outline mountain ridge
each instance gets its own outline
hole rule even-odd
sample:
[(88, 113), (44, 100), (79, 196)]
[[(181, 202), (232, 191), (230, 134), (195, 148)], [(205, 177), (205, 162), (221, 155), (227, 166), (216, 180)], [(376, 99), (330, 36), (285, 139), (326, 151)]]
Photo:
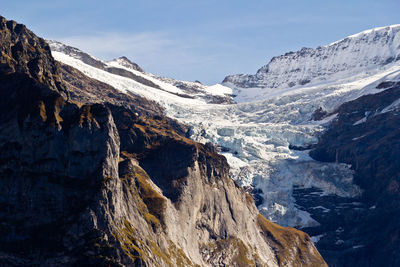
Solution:
[[(161, 95), (153, 88), (146, 88), (146, 92), (131, 83), (122, 84), (119, 78), (100, 73), (78, 62), (64, 60), (66, 64), (71, 64), (94, 78), (113, 85), (119, 90), (145, 96), (163, 106), (165, 113), (188, 126), (187, 135), (224, 155), (231, 167), (230, 173), (237, 183), (246, 188), (256, 198), (259, 211), (269, 219), (283, 225), (299, 227), (309, 233), (331, 266), (365, 266), (372, 262), (376, 265), (389, 261), (370, 250), (382, 251), (372, 243), (377, 239), (382, 245), (395, 227), (395, 222), (381, 235), (371, 225), (377, 222), (384, 227), (379, 218), (393, 219), (386, 213), (393, 208), (383, 205), (374, 206), (372, 202), (365, 200), (365, 190), (372, 191), (365, 183), (360, 183), (360, 168), (374, 168), (365, 163), (375, 155), (356, 155), (360, 160), (352, 161), (350, 148), (360, 152), (367, 150), (362, 141), (369, 132), (391, 136), (393, 127), (399, 121), (395, 114), (398, 110), (398, 88), (393, 88), (400, 80), (400, 61), (385, 62), (399, 50), (389, 51), (398, 40), (398, 32), (394, 35), (390, 32), (391, 28), (384, 27), (376, 31), (368, 31), (332, 44), (331, 48), (339, 48), (337, 53), (343, 51), (342, 46), (352, 43), (349, 51), (358, 50), (358, 40), (363, 52), (372, 51), (365, 62), (363, 56), (358, 59), (360, 64), (352, 68), (347, 65), (343, 73), (337, 72), (323, 80), (312, 80), (308, 83), (272, 88), (242, 88), (231, 85), (237, 104), (229, 105), (218, 105), (185, 98), (168, 93)], [(394, 162), (394, 159), (386, 159), (385, 154), (397, 152), (391, 151), (387, 143), (388, 138), (384, 138), (384, 152), (378, 146), (371, 144), (368, 149), (376, 154), (381, 168), (387, 167), (381, 161)], [(376, 129), (363, 128), (368, 120), (382, 118), (379, 111), (384, 112), (390, 119), (389, 124), (379, 123)], [(313, 53), (313, 48), (287, 54), (289, 65), (291, 56), (306, 57)], [(396, 255), (396, 239), (382, 250), (387, 255)], [(389, 192), (396, 192), (397, 181), (389, 181)], [(282, 73), (281, 81), (293, 79), (291, 74)], [(308, 152), (314, 148), (330, 160), (315, 156), (317, 152)], [(370, 50), (364, 48), (367, 40), (372, 40)], [(357, 234), (363, 231), (375, 231), (367, 235)], [(365, 134), (352, 129), (366, 129)], [(63, 61), (63, 57), (55, 53), (56, 58)], [(350, 63), (356, 62), (354, 57), (349, 57)], [(333, 143), (323, 136), (333, 137)], [(341, 57), (342, 63), (346, 63), (346, 57)], [(374, 103), (374, 97), (383, 98)], [(351, 123), (346, 119), (348, 115), (351, 119)], [(369, 255), (375, 255), (370, 260)], [(328, 60), (327, 65), (333, 63)]]
[(243, 89), (252, 87), (270, 89), (276, 89), (288, 87), (301, 86), (311, 83), (328, 81), (334, 79), (339, 79), (349, 77), (352, 75), (368, 71), (375, 66), (384, 66), (400, 59), (400, 24), (367, 30), (350, 36), (325, 46), (320, 46), (316, 48), (303, 48), (299, 51), (291, 52), (272, 58), (268, 64), (262, 67), (253, 75), (242, 74), (227, 76), (222, 83), (235, 88), (239, 91)]
[(135, 63), (133, 63), (125, 57), (121, 57), (110, 61), (104, 61), (96, 58), (80, 50), (80, 49), (69, 46), (56, 41), (48, 41), (52, 50), (53, 56), (57, 58), (61, 55), (60, 61), (73, 60), (78, 60), (88, 65), (108, 72), (113, 74), (131, 79), (138, 83), (152, 88), (156, 88), (183, 98), (203, 100), (208, 103), (225, 104), (230, 104), (235, 103), (232, 98), (232, 91), (228, 88), (221, 85), (206, 86), (198, 82), (187, 82), (159, 76), (145, 72)]
[[(0, 156), (0, 233), (0, 264), (10, 266), (223, 266), (229, 265), (246, 266), (326, 266), (308, 235), (295, 229), (281, 227), (267, 220), (259, 214), (252, 198), (230, 178), (226, 158), (216, 153), (208, 146), (196, 142), (185, 137), (186, 127), (164, 116), (163, 109), (152, 102), (134, 95), (119, 102), (120, 92), (108, 85), (94, 80), (78, 70), (63, 66), (55, 61), (46, 42), (38, 38), (23, 25), (0, 17), (0, 45), (5, 48), (0, 57), (0, 95), (0, 146), (3, 152)], [(102, 94), (90, 95), (93, 90), (103, 90), (108, 98), (98, 99)], [(114, 78), (119, 75), (103, 71)], [(107, 103), (110, 98), (116, 102)]]

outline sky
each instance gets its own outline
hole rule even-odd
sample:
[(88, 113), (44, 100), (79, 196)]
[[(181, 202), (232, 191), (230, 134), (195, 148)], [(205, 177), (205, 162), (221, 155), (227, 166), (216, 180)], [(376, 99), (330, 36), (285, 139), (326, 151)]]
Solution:
[(159, 75), (182, 80), (193, 81), (198, 80), (206, 84), (220, 83), (226, 75), (242, 73), (254, 73), (262, 66), (267, 64), (272, 57), (307, 47), (313, 48), (327, 44), (367, 29), (400, 23), (400, 0), (249, 0), (245, 1), (229, 0), (141, 0), (115, 0), (111, 1), (77, 0), (62, 1), (54, 0), (16, 0), (10, 1), (0, 0), (0, 15), (17, 21), (26, 25), (38, 35), (44, 38), (57, 40), (80, 49), (103, 60), (109, 60), (122, 56), (126, 56), (147, 71)]

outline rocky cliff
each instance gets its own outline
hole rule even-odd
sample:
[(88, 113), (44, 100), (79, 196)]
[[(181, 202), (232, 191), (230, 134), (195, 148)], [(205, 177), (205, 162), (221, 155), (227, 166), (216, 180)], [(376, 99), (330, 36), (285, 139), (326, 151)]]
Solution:
[(322, 135), (316, 148), (311, 151), (310, 155), (317, 160), (328, 162), (340, 162), (350, 164), (354, 172), (354, 180), (363, 191), (362, 197), (358, 199), (357, 208), (353, 208), (350, 212), (339, 214), (336, 221), (332, 221), (326, 225), (324, 232), (327, 228), (338, 229), (335, 236), (340, 236), (341, 242), (336, 242), (335, 246), (327, 245), (334, 243), (328, 241), (333, 236), (325, 236), (318, 243), (318, 247), (331, 266), (399, 266), (400, 244), (399, 232), (400, 226), (399, 218), (400, 214), (399, 206), (400, 202), (400, 135), (399, 124), (400, 84), (396, 81), (387, 80), (377, 85), (377, 89), (384, 91), (375, 94), (367, 95), (346, 103), (337, 108), (333, 113), (338, 113), (337, 118), (326, 132)]
[(61, 66), (53, 60), (47, 43), (20, 24), (0, 17), (0, 126), (0, 232), (0, 264), (9, 266), (326, 266), (307, 234), (292, 228), (284, 228), (270, 222), (259, 214), (252, 198), (229, 178), (229, 168), (225, 158), (213, 152), (207, 147), (184, 137), (186, 127), (163, 116), (161, 107), (134, 94), (121, 101), (112, 101), (117, 97), (122, 97), (114, 88), (91, 79), (71, 67)]

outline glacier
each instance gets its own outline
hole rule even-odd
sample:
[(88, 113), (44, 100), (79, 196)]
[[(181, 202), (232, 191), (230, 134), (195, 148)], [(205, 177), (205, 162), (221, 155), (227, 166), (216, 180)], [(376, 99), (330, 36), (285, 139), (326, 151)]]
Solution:
[[(155, 101), (165, 108), (166, 115), (188, 125), (190, 137), (198, 142), (215, 144), (226, 158), (231, 168), (231, 176), (240, 185), (246, 188), (253, 188), (261, 195), (263, 200), (258, 207), (261, 213), (269, 219), (282, 225), (302, 228), (320, 225), (311, 216), (298, 205), (292, 193), (294, 188), (319, 188), (324, 195), (333, 195), (350, 198), (359, 196), (362, 190), (353, 183), (353, 172), (347, 164), (317, 162), (309, 157), (307, 149), (318, 142), (318, 137), (336, 117), (335, 108), (341, 104), (365, 95), (380, 92), (376, 85), (388, 80), (400, 79), (400, 24), (371, 30), (349, 37), (324, 47), (302, 49), (273, 59), (255, 75), (239, 75), (227, 77), (223, 84), (208, 86), (193, 82), (177, 81), (173, 79), (160, 77), (131, 67), (121, 60), (101, 61), (104, 66), (124, 69), (155, 83), (160, 88), (155, 88), (91, 65), (84, 62), (79, 54), (67, 52), (62, 45), (50, 42), (53, 56), (56, 60), (80, 70), (88, 76), (108, 84), (121, 91), (133, 93)], [(319, 109), (330, 115), (321, 120), (313, 120), (314, 112)], [(209, 100), (216, 96), (233, 100), (217, 103)]]

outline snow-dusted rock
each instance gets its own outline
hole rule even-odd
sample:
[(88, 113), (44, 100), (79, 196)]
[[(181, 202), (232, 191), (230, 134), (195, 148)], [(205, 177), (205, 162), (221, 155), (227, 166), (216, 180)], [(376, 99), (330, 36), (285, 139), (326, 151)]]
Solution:
[[(396, 60), (398, 56), (399, 34), (400, 26), (391, 26), (363, 32), (326, 46), (315, 49), (308, 49), (274, 58), (268, 66), (262, 68), (254, 78), (259, 88), (239, 88), (238, 83), (233, 86), (231, 80), (225, 84), (233, 87), (238, 95), (234, 98), (240, 104), (230, 105), (211, 104), (204, 98), (188, 98), (183, 96), (193, 94), (193, 86), (201, 89), (202, 84), (183, 82), (181, 87), (172, 86), (173, 80), (146, 73), (146, 78), (158, 83), (162, 90), (140, 83), (128, 78), (112, 74), (89, 65), (62, 50), (53, 51), (53, 55), (57, 60), (77, 68), (90, 77), (109, 84), (122, 92), (136, 94), (155, 101), (165, 108), (165, 114), (189, 125), (191, 138), (203, 143), (212, 142), (222, 147), (230, 165), (232, 178), (244, 186), (253, 186), (261, 190), (265, 204), (260, 206), (262, 213), (272, 220), (284, 225), (303, 227), (309, 225), (310, 220), (305, 220), (304, 212), (294, 204), (294, 199), (291, 194), (293, 186), (314, 187), (321, 189), (327, 194), (358, 197), (360, 191), (352, 182), (352, 176), (348, 166), (315, 162), (308, 155), (307, 150), (300, 151), (295, 148), (307, 148), (318, 142), (318, 134), (324, 131), (326, 124), (335, 119), (334, 114), (319, 121), (313, 121), (315, 111), (331, 112), (341, 104), (366, 94), (379, 92), (377, 85), (384, 81), (400, 79), (400, 64)], [(230, 92), (217, 86), (208, 88), (216, 94)], [(239, 86), (250, 87), (246, 79), (234, 76), (244, 83)], [(334, 180), (328, 179), (325, 170), (333, 175)], [(294, 81), (296, 85), (290, 88), (289, 83)], [(125, 69), (139, 75), (134, 70)], [(299, 81), (309, 79), (309, 83)]]
[(304, 48), (299, 51), (286, 53), (286, 54), (272, 58), (268, 64), (259, 69), (255, 75), (246, 75), (242, 74), (225, 77), (224, 84), (234, 87), (241, 88), (264, 88), (268, 89), (281, 88), (287, 88), (347, 78), (353, 75), (376, 69), (397, 61), (400, 59), (400, 25), (394, 25), (392, 26), (372, 29), (348, 37), (325, 46), (320, 46), (315, 49), (309, 48)]

